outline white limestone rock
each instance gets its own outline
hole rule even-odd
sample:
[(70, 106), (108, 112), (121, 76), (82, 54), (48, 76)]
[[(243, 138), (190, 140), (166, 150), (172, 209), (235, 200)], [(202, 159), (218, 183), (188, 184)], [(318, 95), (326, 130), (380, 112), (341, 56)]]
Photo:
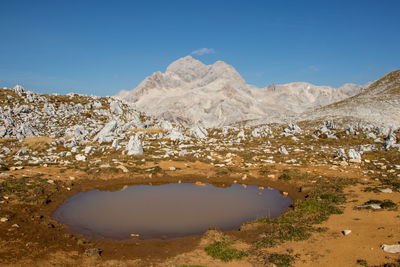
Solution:
[(179, 140), (185, 140), (188, 138), (184, 136), (181, 131), (180, 132), (177, 128), (173, 128), (170, 133), (165, 137), (168, 139), (170, 139), (174, 141)]
[(13, 89), (14, 93), (15, 92), (20, 96), (21, 96), (23, 95), (21, 94), (26, 92), (25, 88), (20, 85), (16, 85)]
[(388, 149), (395, 146), (397, 140), (395, 139), (397, 139), (395, 134), (394, 133), (392, 129), (390, 129), (389, 133), (385, 139), (385, 143), (384, 141), (383, 146), (387, 149)]
[(76, 160), (79, 161), (86, 161), (86, 156), (85, 156), (81, 154), (77, 154), (75, 157)]
[(108, 122), (98, 134), (94, 137), (93, 141), (97, 141), (101, 144), (103, 142), (110, 142), (114, 139), (114, 135), (113, 134), (116, 129), (118, 125), (118, 122), (114, 120)]
[(189, 129), (189, 133), (194, 137), (198, 139), (204, 139), (208, 137), (208, 133), (206, 129), (203, 127), (199, 125), (195, 125)]
[(285, 147), (283, 146), (281, 146), (278, 150), (278, 152), (282, 154), (287, 155), (289, 154)]
[(336, 155), (336, 157), (341, 158), (339, 159), (345, 160), (347, 158), (346, 155), (345, 150), (343, 149), (339, 149)]
[(111, 146), (113, 148), (118, 149), (122, 146), (119, 145), (119, 140), (118, 139), (114, 139)]
[(130, 137), (130, 139), (126, 148), (127, 154), (128, 155), (142, 155), (143, 153), (143, 147), (141, 142), (139, 139), (138, 135), (137, 134), (135, 135)]
[(86, 148), (85, 146), (84, 153), (87, 154), (88, 154), (92, 152), (93, 150), (93, 146), (87, 146)]
[(120, 104), (116, 101), (112, 101), (110, 104), (110, 111), (115, 114), (120, 115), (124, 114), (123, 113), (123, 110), (121, 109)]
[(348, 152), (349, 161), (355, 163), (361, 163), (361, 154), (353, 149), (350, 149)]
[(239, 139), (243, 139), (242, 140), (246, 138), (245, 135), (245, 133), (243, 129), (242, 128), (238, 134), (237, 133), (237, 138)]
[(400, 244), (392, 245), (383, 244), (382, 247), (383, 251), (394, 254), (396, 253), (400, 253)]

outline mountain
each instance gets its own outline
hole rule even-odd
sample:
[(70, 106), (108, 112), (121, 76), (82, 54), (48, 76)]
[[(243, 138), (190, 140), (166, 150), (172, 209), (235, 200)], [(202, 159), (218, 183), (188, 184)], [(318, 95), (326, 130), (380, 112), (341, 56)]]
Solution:
[(218, 61), (211, 65), (206, 65), (190, 56), (186, 56), (177, 60), (168, 66), (165, 73), (157, 72), (143, 80), (136, 88), (131, 91), (122, 90), (116, 96), (129, 102), (134, 103), (137, 109), (157, 117), (160, 117), (173, 122), (178, 122), (188, 126), (198, 124), (208, 127), (214, 127), (226, 125), (241, 121), (265, 119), (271, 122), (279, 121), (283, 118), (296, 115), (309, 109), (326, 105), (341, 100), (359, 93), (362, 89), (362, 85), (348, 84), (338, 88), (332, 88), (328, 86), (317, 86), (304, 82), (279, 85), (271, 85), (264, 88), (258, 88), (248, 84), (232, 66), (222, 61)]
[(359, 121), (361, 120), (369, 123), (381, 125), (390, 125), (394, 127), (400, 127), (400, 69), (387, 74), (385, 76), (369, 85), (365, 90), (354, 96), (333, 104), (317, 109), (313, 112), (306, 113), (301, 117), (309, 119), (317, 119), (327, 117), (341, 119), (345, 118), (348, 121)]

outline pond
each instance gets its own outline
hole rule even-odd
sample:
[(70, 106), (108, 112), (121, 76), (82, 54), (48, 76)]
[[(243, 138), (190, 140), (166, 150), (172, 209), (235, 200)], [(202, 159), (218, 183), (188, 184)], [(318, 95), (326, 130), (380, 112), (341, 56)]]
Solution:
[(93, 190), (76, 194), (65, 201), (53, 214), (53, 218), (69, 227), (71, 231), (94, 238), (125, 239), (138, 235), (139, 239), (153, 239), (157, 238), (166, 239), (177, 238), (186, 236), (204, 234), (211, 226), (223, 230), (231, 230), (238, 229), (243, 223), (262, 217), (274, 218), (282, 214), (291, 203), (293, 199), (281, 195), (278, 190), (249, 185), (234, 184), (226, 188), (216, 187), (210, 184), (195, 183), (174, 183), (154, 186), (146, 185), (140, 185), (125, 187), (121, 190), (116, 192)]

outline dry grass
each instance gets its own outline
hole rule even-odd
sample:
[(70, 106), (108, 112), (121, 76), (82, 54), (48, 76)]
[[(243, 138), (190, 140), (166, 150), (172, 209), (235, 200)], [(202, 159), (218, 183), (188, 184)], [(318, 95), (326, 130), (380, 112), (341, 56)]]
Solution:
[(13, 141), (13, 139), (9, 138), (0, 138), (0, 144), (6, 144)]
[(32, 150), (37, 151), (43, 150), (47, 148), (48, 144), (52, 143), (54, 140), (55, 139), (48, 137), (39, 136), (35, 137), (31, 137), (25, 138), (23, 142), (23, 146), (27, 146), (28, 148)]
[(133, 128), (135, 129), (130, 129), (129, 131), (137, 133), (135, 132), (146, 132), (152, 134), (163, 132), (164, 132), (163, 128)]

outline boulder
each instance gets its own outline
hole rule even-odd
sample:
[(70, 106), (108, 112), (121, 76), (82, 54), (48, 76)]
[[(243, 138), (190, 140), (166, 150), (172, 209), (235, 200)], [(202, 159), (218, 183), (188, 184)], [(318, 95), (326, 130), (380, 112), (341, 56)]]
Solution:
[(78, 153), (75, 157), (76, 160), (79, 161), (86, 161), (86, 156), (79, 154)]
[(279, 153), (280, 153), (286, 155), (288, 155), (289, 154), (285, 147), (283, 146), (282, 146), (278, 149)]
[(384, 244), (383, 243), (382, 248), (385, 252), (392, 253), (400, 253), (400, 244), (392, 245), (388, 245)]
[(138, 137), (138, 135), (133, 135), (135, 136), (131, 136), (129, 141), (127, 147), (126, 146), (127, 155), (142, 155), (143, 153), (143, 147), (141, 142)]
[(350, 149), (348, 152), (349, 161), (355, 163), (361, 163), (361, 154), (353, 149)]
[(206, 129), (203, 127), (199, 125), (195, 125), (189, 129), (189, 133), (194, 137), (198, 139), (203, 139), (208, 137), (208, 133)]
[(390, 129), (389, 133), (385, 139), (385, 143), (384, 141), (383, 145), (386, 149), (390, 149), (389, 148), (394, 146), (395, 145), (397, 140), (396, 139), (396, 135), (394, 133), (392, 129)]
[(115, 114), (120, 115), (124, 114), (123, 113), (123, 110), (121, 109), (120, 104), (116, 101), (112, 101), (110, 104), (110, 111)]
[(94, 137), (93, 141), (98, 141), (99, 143), (106, 142), (111, 142), (114, 138), (113, 134), (116, 129), (118, 125), (118, 122), (114, 120), (113, 120), (109, 122), (100, 130), (100, 132)]
[(87, 146), (86, 148), (85, 146), (84, 152), (85, 154), (89, 154), (93, 149), (93, 147), (91, 146)]
[(168, 139), (170, 139), (174, 141), (177, 140), (185, 140), (187, 139), (177, 128), (173, 128), (170, 133), (165, 137)]
[(237, 136), (237, 138), (244, 139), (245, 139), (245, 134), (243, 129), (241, 130), (240, 131)]
[(345, 150), (343, 149), (339, 149), (336, 155), (337, 157), (343, 160), (345, 160), (347, 158), (346, 155)]

